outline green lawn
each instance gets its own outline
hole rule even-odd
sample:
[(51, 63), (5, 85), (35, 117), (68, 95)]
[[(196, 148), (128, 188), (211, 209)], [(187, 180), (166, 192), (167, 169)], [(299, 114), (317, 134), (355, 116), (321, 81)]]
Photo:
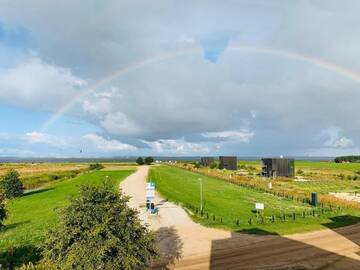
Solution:
[[(194, 215), (193, 219), (207, 226), (222, 227), (229, 230), (255, 232), (265, 231), (265, 232), (282, 234), (313, 230), (322, 228), (324, 223), (333, 223), (331, 216), (349, 215), (349, 218), (337, 219), (337, 223), (330, 226), (342, 225), (351, 223), (357, 220), (356, 213), (349, 209), (346, 213), (342, 212), (325, 214), (321, 217), (308, 217), (304, 218), (300, 217), (302, 212), (310, 213), (313, 209), (311, 206), (295, 201), (282, 198), (266, 193), (247, 188), (240, 187), (224, 181), (202, 175), (179, 168), (167, 166), (158, 166), (152, 168), (149, 178), (154, 180), (157, 185), (157, 190), (166, 198), (172, 201), (185, 205), (189, 204), (199, 208), (200, 202), (200, 185), (199, 178), (201, 178), (203, 183), (203, 195), (205, 203), (204, 211), (210, 213), (210, 218), (201, 217)], [(256, 222), (256, 215), (253, 211), (256, 202), (260, 202), (265, 204), (264, 215), (269, 217), (274, 215), (276, 220), (273, 224), (270, 219), (263, 224)], [(280, 221), (280, 217), (284, 214), (291, 214), (295, 212), (297, 215), (294, 221), (290, 216), (286, 217), (286, 221)], [(235, 223), (238, 218), (240, 222), (240, 226)], [(247, 223), (252, 217), (252, 224)], [(213, 221), (212, 215), (217, 218)], [(220, 217), (222, 217), (222, 224), (220, 218)]]
[[(286, 190), (296, 190), (308, 192), (317, 192), (321, 194), (327, 194), (331, 192), (349, 192), (360, 191), (360, 163), (340, 163), (321, 161), (295, 161), (296, 173), (297, 177), (302, 177), (305, 181), (298, 181), (279, 179), (276, 181), (276, 185)], [(261, 169), (261, 161), (244, 161), (242, 160), (238, 162), (239, 168), (242, 166), (251, 167), (255, 168), (255, 173), (260, 173)], [(353, 176), (357, 177), (357, 180), (353, 180)], [(251, 176), (257, 178), (261, 178), (258, 176)], [(298, 171), (302, 171), (301, 175)], [(351, 176), (351, 180), (347, 178)], [(231, 171), (227, 172), (231, 174)]]
[[(113, 184), (117, 189), (119, 182), (134, 171), (132, 170), (121, 170), (117, 171), (98, 171), (81, 175), (75, 178), (67, 180), (50, 185), (44, 186), (43, 189), (27, 194), (20, 198), (10, 200), (7, 205), (10, 215), (5, 223), (5, 227), (0, 232), (0, 263), (4, 263), (5, 258), (8, 257), (12, 247), (14, 247), (14, 256), (19, 261), (26, 261), (29, 257), (33, 260), (36, 254), (31, 254), (32, 252), (36, 253), (35, 248), (40, 244), (48, 229), (54, 227), (58, 221), (56, 209), (63, 207), (67, 204), (70, 196), (76, 195), (80, 185), (85, 184), (100, 184), (107, 175)], [(24, 255), (26, 258), (19, 258)]]

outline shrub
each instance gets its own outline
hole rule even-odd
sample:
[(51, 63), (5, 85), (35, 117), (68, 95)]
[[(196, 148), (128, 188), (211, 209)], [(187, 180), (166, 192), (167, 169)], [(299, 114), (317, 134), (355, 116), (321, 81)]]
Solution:
[(142, 157), (138, 157), (136, 161), (137, 164), (139, 165), (143, 165), (144, 163), (144, 161)]
[(335, 163), (347, 162), (351, 162), (355, 163), (356, 162), (360, 162), (360, 156), (339, 156), (341, 157), (337, 157), (334, 159)]
[(99, 163), (94, 163), (96, 164), (90, 164), (89, 167), (90, 170), (100, 170), (104, 168), (104, 166), (103, 165)]
[(6, 198), (12, 198), (22, 196), (24, 189), (23, 185), (19, 178), (20, 176), (18, 172), (14, 170), (11, 170), (6, 173), (6, 175), (1, 179), (0, 184), (0, 189), (2, 189), (4, 193)]
[(59, 180), (60, 178), (60, 176), (55, 174), (51, 175), (50, 174), (50, 178), (53, 180)]
[(154, 158), (149, 156), (150, 157), (146, 157), (144, 161), (144, 162), (146, 165), (150, 165), (154, 162)]
[(123, 195), (116, 192), (111, 185), (104, 183), (103, 186), (81, 186), (79, 197), (71, 199), (69, 206), (60, 211), (60, 223), (57, 228), (49, 232), (48, 236), (45, 241), (43, 254), (45, 262), (55, 266), (58, 269), (147, 269), (152, 258), (157, 256), (156, 248), (154, 242), (154, 237), (140, 221), (135, 210), (127, 206), (128, 198)]
[(5, 207), (5, 195), (3, 191), (4, 190), (0, 190), (0, 229), (3, 225), (3, 221), (7, 218), (7, 211)]
[(303, 175), (304, 174), (303, 170), (299, 169), (297, 171), (298, 176), (299, 175)]
[(215, 161), (210, 164), (210, 168), (213, 169), (217, 168), (217, 166), (218, 166), (216, 162)]
[(195, 162), (194, 164), (194, 168), (200, 168), (201, 166), (202, 165), (198, 162)]

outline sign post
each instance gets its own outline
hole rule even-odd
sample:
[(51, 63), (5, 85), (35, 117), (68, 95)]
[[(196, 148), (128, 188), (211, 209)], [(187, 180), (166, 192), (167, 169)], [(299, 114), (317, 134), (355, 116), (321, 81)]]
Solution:
[(264, 207), (264, 203), (255, 203), (255, 208), (257, 211), (258, 214), (260, 211), (261, 215), (263, 215)]
[(157, 211), (156, 207), (155, 206), (154, 199), (155, 201), (155, 183), (151, 181), (148, 184), (147, 182), (146, 191), (146, 205), (148, 212), (149, 210), (151, 214), (155, 214)]
[(199, 178), (200, 184), (200, 212), (202, 212), (203, 208), (203, 191), (202, 180), (203, 179)]

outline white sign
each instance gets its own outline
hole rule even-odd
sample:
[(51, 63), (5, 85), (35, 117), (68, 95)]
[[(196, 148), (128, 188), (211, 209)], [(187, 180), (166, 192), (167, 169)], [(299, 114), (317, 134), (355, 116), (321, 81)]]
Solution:
[(153, 182), (149, 182), (148, 184), (147, 182), (146, 191), (146, 199), (149, 200), (153, 200), (155, 197), (155, 183)]
[(155, 190), (147, 190), (146, 195), (146, 199), (154, 199), (155, 197)]
[(255, 206), (256, 210), (264, 210), (264, 203), (255, 203)]
[(268, 185), (268, 189), (272, 189), (272, 182), (269, 182)]
[(146, 191), (147, 190), (155, 190), (155, 183), (154, 182), (151, 182), (147, 183)]

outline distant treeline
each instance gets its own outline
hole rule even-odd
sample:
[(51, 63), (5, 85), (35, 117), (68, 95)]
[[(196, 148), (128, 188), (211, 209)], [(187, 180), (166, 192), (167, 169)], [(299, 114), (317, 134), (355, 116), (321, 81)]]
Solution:
[(352, 162), (350, 163), (360, 162), (360, 156), (356, 156), (354, 155), (352, 156), (344, 156), (336, 157), (334, 161), (337, 163), (346, 162)]

